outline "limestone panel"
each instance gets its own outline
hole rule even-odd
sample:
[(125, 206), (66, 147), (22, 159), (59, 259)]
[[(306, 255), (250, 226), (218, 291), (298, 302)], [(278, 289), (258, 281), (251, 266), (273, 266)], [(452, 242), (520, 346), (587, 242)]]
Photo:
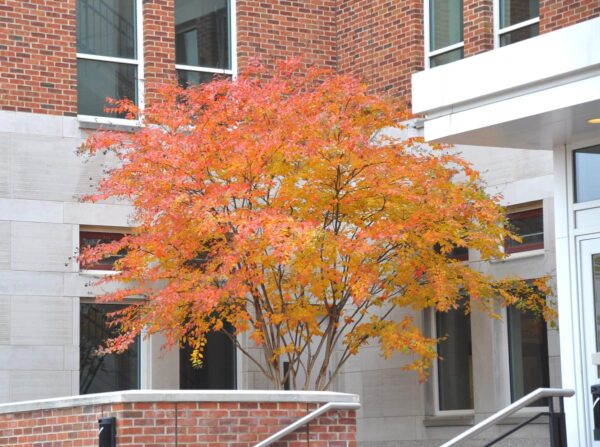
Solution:
[(0, 296), (0, 344), (8, 344), (10, 341), (10, 296)]
[(13, 271), (0, 270), (0, 295), (35, 295), (58, 296), (62, 296), (63, 292), (63, 274), (54, 272)]
[(71, 270), (71, 265), (69, 260), (74, 254), (72, 225), (22, 222), (13, 222), (11, 232), (11, 265), (14, 270), (57, 271), (65, 272)]
[(36, 296), (18, 296), (11, 299), (11, 333), (10, 338), (11, 344), (20, 345), (39, 345), (43, 346), (68, 345), (74, 345), (73, 332), (74, 318), (71, 298), (67, 298)]
[(66, 396), (71, 395), (71, 371), (9, 371), (9, 397), (10, 401), (17, 401), (39, 399)]
[(63, 369), (64, 363), (64, 354), (62, 346), (32, 346), (9, 345), (0, 347), (0, 363), (3, 369), (12, 370), (58, 370)]
[[(10, 269), (10, 253), (11, 247), (10, 226), (10, 222), (6, 221), (0, 221), (0, 269)], [(0, 216), (2, 216), (1, 212)]]
[(77, 155), (76, 150), (83, 140), (72, 138), (22, 136), (18, 135), (13, 137), (11, 165), (12, 177), (12, 196), (16, 198), (53, 200), (64, 201), (77, 201), (81, 195), (90, 193), (94, 191), (98, 181), (104, 174), (105, 170), (115, 165), (115, 159), (110, 155), (99, 155), (90, 159)]
[(64, 204), (64, 222), (85, 225), (119, 227), (129, 227), (133, 225), (130, 217), (133, 211), (132, 207), (124, 205), (98, 204), (69, 202)]
[(0, 197), (8, 197), (10, 193), (10, 179), (11, 175), (10, 170), (10, 142), (9, 138), (4, 135), (0, 135)]
[(63, 204), (55, 201), (27, 200), (20, 199), (0, 198), (0, 219), (16, 221), (31, 222), (63, 223)]
[(0, 370), (0, 403), (9, 401), (9, 372), (7, 371)]

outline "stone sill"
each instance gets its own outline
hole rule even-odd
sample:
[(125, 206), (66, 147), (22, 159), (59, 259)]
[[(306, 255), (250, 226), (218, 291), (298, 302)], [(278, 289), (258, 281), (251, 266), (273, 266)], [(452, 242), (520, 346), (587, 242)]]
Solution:
[(87, 395), (9, 403), (0, 405), (0, 414), (80, 406), (121, 403), (156, 402), (287, 402), (320, 403), (338, 402), (359, 403), (359, 396), (355, 394), (332, 392), (304, 391), (228, 390), (208, 390), (198, 391), (176, 390), (130, 390), (116, 392), (92, 394)]

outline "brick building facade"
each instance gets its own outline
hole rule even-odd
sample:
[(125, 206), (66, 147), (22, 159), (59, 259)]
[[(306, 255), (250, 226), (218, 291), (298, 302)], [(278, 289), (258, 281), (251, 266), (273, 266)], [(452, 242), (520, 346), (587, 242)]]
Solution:
[[(132, 123), (98, 113), (105, 90), (135, 94), (140, 103), (153, 100), (156, 85), (179, 78), (192, 82), (209, 79), (215, 74), (234, 76), (257, 57), (269, 68), (274, 60), (301, 56), (305, 63), (360, 76), (374, 89), (412, 102), (411, 76), (424, 70), (443, 73), (455, 60), (500, 52), (499, 46), (521, 45), (518, 41), (600, 17), (599, 1), (438, 0), (275, 0), (122, 0), (117, 9), (115, 0), (5, 0), (0, 8), (0, 403), (80, 393), (83, 309), (91, 309), (94, 294), (86, 284), (99, 272), (82, 270), (72, 258), (78, 248), (82, 232), (99, 234), (123, 232), (131, 226), (129, 207), (121, 203), (83, 204), (77, 199), (93, 190), (95, 180), (116, 161), (102, 154), (87, 164), (75, 155), (76, 148), (99, 124), (131, 127)], [(435, 315), (415, 313), (415, 317), (432, 336), (445, 328), (467, 324), (470, 349), (454, 352), (466, 362), (453, 375), (467, 378), (461, 386), (467, 398), (446, 405), (443, 386), (444, 365), (437, 365), (428, 384), (418, 384), (415, 377), (399, 370), (406, 360), (399, 357), (383, 362), (376, 347), (370, 347), (348, 364), (335, 385), (336, 390), (360, 393), (364, 407), (358, 414), (358, 441), (366, 445), (435, 445), (520, 396), (530, 385), (514, 353), (534, 349), (536, 378), (532, 382), (560, 386), (561, 378), (557, 332), (524, 320), (519, 322), (544, 339), (526, 340), (523, 329), (517, 337), (515, 318), (497, 322), (475, 312), (468, 321), (443, 321)], [(501, 153), (481, 147), (465, 146), (457, 148), (483, 172), (491, 192), (501, 192), (514, 217), (535, 216), (523, 224), (543, 227), (534, 249), (497, 264), (480, 263), (476, 252), (470, 251), (467, 260), (483, 271), (499, 276), (518, 273), (530, 279), (555, 272), (552, 152), (508, 149)], [(179, 389), (181, 382), (178, 353), (160, 354), (160, 339), (140, 342), (137, 387), (153, 389)], [(119, 37), (110, 42), (98, 39), (108, 33), (84, 29), (84, 12), (91, 17), (118, 17)], [(238, 355), (234, 387), (255, 390), (267, 385), (257, 372)], [(538, 425), (518, 436), (517, 445), (544, 445), (546, 428)], [(416, 121), (409, 131), (420, 135), (422, 126)], [(212, 39), (211, 48), (202, 48), (202, 42)], [(94, 78), (110, 71), (112, 78)], [(196, 17), (187, 12), (197, 7)], [(110, 12), (98, 13), (110, 5)]]

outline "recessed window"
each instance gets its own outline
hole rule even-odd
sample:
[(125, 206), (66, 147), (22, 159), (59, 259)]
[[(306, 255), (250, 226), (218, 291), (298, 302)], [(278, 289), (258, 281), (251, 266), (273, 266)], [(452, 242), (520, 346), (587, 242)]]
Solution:
[(524, 40), (539, 35), (539, 0), (499, 0), (498, 21), (498, 36), (499, 46), (504, 46)]
[[(521, 311), (512, 306), (507, 309), (507, 318), (508, 330), (511, 389), (511, 398), (513, 402), (538, 388), (550, 386), (549, 374), (547, 329), (546, 324), (541, 316), (528, 311)], [(545, 402), (537, 402), (532, 405), (545, 405)]]
[(521, 237), (521, 243), (508, 238), (505, 244), (505, 252), (509, 254), (533, 250), (544, 249), (543, 208), (535, 208), (522, 211), (514, 212), (508, 214), (509, 225), (512, 232)]
[[(87, 247), (95, 247), (99, 245), (120, 240), (125, 235), (121, 233), (104, 232), (86, 231), (80, 231), (80, 248), (83, 249)], [(126, 252), (123, 250), (111, 256), (106, 257), (93, 263), (83, 264), (80, 267), (87, 270), (114, 270), (114, 266), (115, 262), (125, 256)]]
[(127, 305), (113, 304), (81, 303), (80, 311), (80, 394), (86, 394), (135, 389), (140, 389), (140, 382), (139, 375), (140, 343), (139, 336), (131, 346), (122, 354), (113, 354), (101, 356), (97, 355), (97, 349), (108, 339), (117, 335), (116, 329), (107, 327), (107, 314), (124, 308)]
[(575, 198), (575, 202), (578, 203), (600, 199), (600, 146), (588, 148), (574, 151), (574, 160)]
[(438, 344), (438, 353), (441, 358), (437, 362), (437, 385), (438, 411), (469, 410), (474, 409), (473, 400), (473, 376), (472, 359), (470, 315), (465, 315), (464, 310), (459, 308), (448, 312), (437, 312), (435, 318), (436, 337), (448, 337)]
[(233, 75), (232, 64), (232, 0), (175, 0), (176, 64), (179, 82), (183, 85), (196, 84), (210, 81), (216, 75)]
[[(202, 365), (196, 368), (191, 361), (192, 348), (187, 345), (180, 348), (180, 389), (196, 390), (197, 389), (236, 389), (236, 353), (235, 346), (231, 339), (225, 334), (221, 332), (213, 333), (207, 335), (207, 341), (204, 348)], [(230, 324), (225, 324), (223, 328), (233, 334), (233, 329)]]
[(77, 28), (77, 69), (78, 91), (78, 115), (83, 116), (123, 118), (124, 116), (105, 112), (106, 98), (119, 99), (129, 98), (138, 104), (141, 91), (138, 85), (141, 67), (137, 43), (138, 27), (136, 19), (142, 0), (77, 0), (76, 6)]
[(426, 53), (427, 63), (431, 68), (462, 59), (464, 55), (463, 30), (463, 0), (426, 0), (426, 9), (428, 13), (428, 20), (426, 40)]

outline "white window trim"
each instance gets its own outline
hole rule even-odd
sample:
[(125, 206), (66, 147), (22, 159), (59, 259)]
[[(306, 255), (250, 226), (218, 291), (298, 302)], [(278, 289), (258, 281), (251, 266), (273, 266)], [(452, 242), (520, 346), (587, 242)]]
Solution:
[[(474, 409), (454, 410), (440, 410), (439, 395), (439, 386), (438, 365), (439, 359), (435, 359), (433, 362), (431, 372), (430, 381), (433, 387), (433, 412), (434, 417), (449, 417), (472, 416), (476, 413)], [(432, 338), (438, 338), (437, 331), (436, 318), (437, 310), (431, 307), (430, 312), (427, 312), (430, 329), (430, 333), (432, 334)], [(471, 336), (471, 344), (473, 340)], [(436, 349), (437, 351), (437, 344)]]
[(193, 66), (182, 64), (176, 64), (175, 66), (176, 70), (181, 70), (205, 73), (221, 74), (230, 75), (234, 80), (237, 76), (238, 65), (237, 62), (237, 38), (236, 5), (235, 0), (228, 0), (230, 16), (229, 19), (229, 26), (230, 32), (229, 39), (230, 49), (229, 47), (230, 59), (230, 69), (223, 69), (198, 66)]
[(540, 22), (539, 14), (537, 17), (535, 17), (500, 29), (500, 0), (494, 0), (493, 9), (493, 16), (494, 38), (494, 48), (500, 48), (500, 37), (503, 35), (519, 29), (527, 27)]
[(430, 0), (424, 0), (424, 55), (425, 53), (424, 65), (425, 69), (431, 68), (430, 59), (433, 57), (452, 51), (457, 49), (464, 48), (464, 40), (455, 44), (432, 51), (430, 49)]
[[(131, 59), (88, 54), (86, 53), (77, 53), (77, 59), (82, 59), (133, 65), (137, 66), (137, 105), (141, 111), (144, 107), (144, 65), (143, 14), (143, 0), (135, 0), (135, 4), (136, 12), (135, 16), (136, 24), (136, 59)], [(140, 126), (140, 120), (131, 120), (120, 118), (115, 118), (77, 114), (77, 120), (84, 123), (103, 124), (122, 126), (131, 126), (135, 127)]]

